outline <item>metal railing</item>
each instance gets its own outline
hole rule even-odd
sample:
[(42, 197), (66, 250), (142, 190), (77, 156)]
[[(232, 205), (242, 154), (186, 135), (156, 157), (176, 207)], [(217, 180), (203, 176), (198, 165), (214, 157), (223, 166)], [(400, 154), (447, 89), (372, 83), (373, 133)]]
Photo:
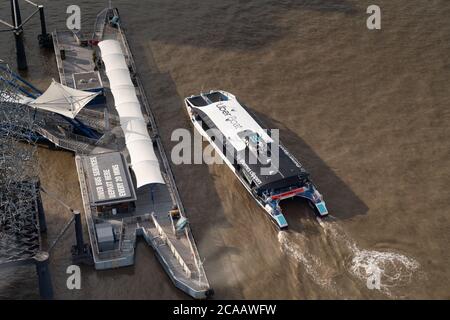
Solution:
[[(96, 119), (98, 120), (96, 121), (105, 121), (105, 116), (104, 111), (95, 110), (91, 109), (84, 108), (77, 116), (77, 118), (82, 119), (88, 119), (92, 117)], [(120, 121), (118, 116), (114, 114), (108, 114), (108, 119), (110, 124), (116, 126), (120, 125)]]
[(66, 138), (59, 137), (56, 135), (41, 127), (35, 130), (41, 135), (50, 141), (57, 146), (67, 150), (83, 154), (87, 154), (93, 148), (94, 148), (93, 144), (94, 140), (67, 132), (68, 137)]
[(57, 67), (59, 72), (60, 79), (60, 83), (64, 85), (67, 85), (65, 73), (63, 65), (63, 63), (60, 52), (60, 47), (56, 31), (55, 30), (52, 34), (52, 37), (54, 45), (54, 49), (57, 63)]
[(175, 247), (169, 239), (165, 232), (159, 224), (153, 214), (152, 213), (152, 218), (158, 232), (161, 238), (167, 245), (175, 258), (182, 268), (188, 278), (191, 278), (192, 272), (179, 253)]
[[(97, 15), (96, 20), (94, 26), (94, 31), (92, 35), (92, 39), (94, 40), (98, 40), (102, 39), (104, 30), (106, 15), (107, 17), (107, 13), (110, 9), (109, 8), (105, 8)], [(100, 20), (102, 19), (103, 21)]]

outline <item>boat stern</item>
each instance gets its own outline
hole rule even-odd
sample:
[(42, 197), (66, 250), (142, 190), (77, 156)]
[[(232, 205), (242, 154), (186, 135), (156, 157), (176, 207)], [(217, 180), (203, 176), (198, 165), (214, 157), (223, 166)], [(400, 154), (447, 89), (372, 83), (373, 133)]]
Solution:
[(317, 203), (314, 203), (314, 205), (317, 210), (317, 211), (321, 217), (324, 217), (328, 215), (328, 210), (324, 201), (321, 201)]
[(310, 205), (319, 216), (323, 217), (328, 215), (328, 210), (322, 196), (311, 182), (310, 184), (303, 187), (298, 188), (278, 194), (270, 196), (270, 201), (275, 201), (279, 202), (285, 199), (292, 198), (297, 196), (307, 199)]
[(302, 197), (307, 199), (310, 205), (314, 210), (320, 217), (324, 217), (328, 215), (328, 210), (325, 201), (324, 201), (322, 196), (315, 187), (312, 183), (307, 187), (303, 188), (305, 190), (295, 195), (301, 197)]
[(279, 229), (285, 229), (289, 226), (286, 219), (282, 213), (281, 209), (278, 204), (278, 203), (274, 201), (266, 204), (264, 208), (266, 211), (270, 216)]
[(286, 229), (288, 226), (288, 224), (283, 214), (281, 213), (280, 213), (274, 217), (274, 219), (280, 229)]

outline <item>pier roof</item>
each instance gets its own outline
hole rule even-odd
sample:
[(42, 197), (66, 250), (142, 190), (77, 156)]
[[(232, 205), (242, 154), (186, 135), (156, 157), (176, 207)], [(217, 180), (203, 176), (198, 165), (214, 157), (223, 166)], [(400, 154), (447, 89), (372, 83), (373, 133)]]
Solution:
[(65, 86), (52, 79), (52, 83), (46, 91), (36, 99), (28, 102), (28, 105), (34, 108), (41, 109), (57, 113), (73, 119), (77, 115), (79, 111), (98, 95), (98, 92), (88, 92), (75, 89)]
[(165, 182), (160, 171), (159, 162), (155, 153), (152, 141), (148, 133), (147, 124), (142, 113), (140, 103), (136, 93), (135, 87), (131, 79), (130, 72), (125, 59), (120, 43), (115, 40), (103, 40), (98, 45), (101, 51), (102, 59), (104, 63), (112, 94), (114, 98), (115, 106), (120, 118), (121, 127), (124, 133), (126, 145), (130, 155), (131, 163), (131, 167), (136, 177), (137, 189), (148, 184), (159, 183), (164, 184)]
[(102, 205), (132, 201), (136, 200), (136, 195), (128, 169), (122, 154), (118, 152), (108, 153), (96, 154), (82, 157), (83, 164), (85, 171), (84, 170), (88, 183), (88, 190), (90, 193), (90, 198), (93, 205)]

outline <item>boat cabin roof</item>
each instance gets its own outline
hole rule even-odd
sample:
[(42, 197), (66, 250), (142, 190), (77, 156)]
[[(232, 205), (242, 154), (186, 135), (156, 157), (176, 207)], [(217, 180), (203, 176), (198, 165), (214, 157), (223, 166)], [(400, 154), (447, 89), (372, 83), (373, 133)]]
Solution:
[(187, 99), (192, 107), (200, 112), (205, 114), (214, 124), (217, 129), (222, 133), (227, 141), (232, 144), (236, 151), (241, 151), (245, 149), (247, 145), (245, 137), (249, 137), (253, 136), (257, 137), (260, 143), (267, 144), (273, 142), (271, 138), (267, 133), (254, 119), (232, 94), (222, 91), (213, 91), (209, 93), (191, 97)]
[[(240, 168), (253, 183), (255, 188), (262, 189), (278, 189), (291, 186), (295, 184), (304, 182), (304, 178), (309, 175), (297, 159), (290, 154), (288, 150), (279, 144), (277, 149), (278, 155), (268, 152), (271, 148), (274, 141), (268, 134), (266, 130), (251, 116), (243, 105), (241, 105), (234, 95), (224, 91), (212, 91), (209, 93), (186, 98), (190, 105), (203, 119), (205, 115), (223, 135), (224, 140), (235, 148), (236, 158)], [(258, 161), (249, 161), (251, 153), (257, 157)], [(278, 163), (273, 163), (274, 155), (278, 158)], [(274, 170), (269, 170), (272, 162), (273, 166)], [(268, 168), (264, 171), (263, 172), (263, 168)], [(265, 152), (258, 152), (261, 150)]]

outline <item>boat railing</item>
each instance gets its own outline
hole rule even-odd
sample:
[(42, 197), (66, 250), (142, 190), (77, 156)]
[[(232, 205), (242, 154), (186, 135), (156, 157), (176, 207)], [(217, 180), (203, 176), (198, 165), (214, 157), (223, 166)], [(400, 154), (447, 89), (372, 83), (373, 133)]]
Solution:
[(161, 226), (160, 226), (155, 217), (153, 213), (152, 216), (151, 214), (152, 218), (157, 231), (161, 238), (167, 245), (171, 251), (175, 258), (181, 266), (183, 270), (188, 278), (191, 278), (192, 274), (192, 272), (186, 263), (170, 240)]

